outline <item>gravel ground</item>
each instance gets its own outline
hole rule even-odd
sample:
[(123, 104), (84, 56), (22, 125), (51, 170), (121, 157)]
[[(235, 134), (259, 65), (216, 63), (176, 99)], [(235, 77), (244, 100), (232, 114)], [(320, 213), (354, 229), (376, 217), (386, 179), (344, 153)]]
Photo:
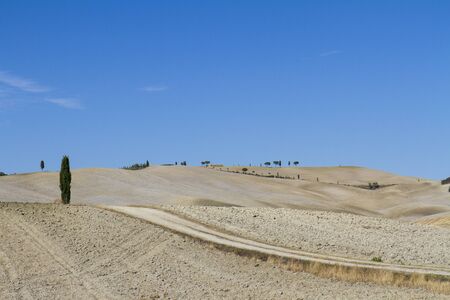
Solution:
[(153, 299), (157, 298), (176, 299), (359, 299), (447, 299), (447, 297), (418, 289), (410, 289), (363, 283), (351, 283), (319, 278), (309, 274), (292, 272), (274, 266), (269, 263), (238, 256), (232, 253), (226, 253), (142, 221), (119, 214), (85, 206), (66, 206), (54, 204), (0, 204), (0, 299)]
[(318, 253), (370, 260), (375, 257), (380, 257), (384, 262), (403, 264), (450, 266), (450, 230), (424, 225), (397, 221), (389, 219), (360, 216), (351, 214), (278, 208), (254, 208), (163, 206), (167, 210), (172, 211), (203, 223), (247, 238), (264, 242), (271, 244)]

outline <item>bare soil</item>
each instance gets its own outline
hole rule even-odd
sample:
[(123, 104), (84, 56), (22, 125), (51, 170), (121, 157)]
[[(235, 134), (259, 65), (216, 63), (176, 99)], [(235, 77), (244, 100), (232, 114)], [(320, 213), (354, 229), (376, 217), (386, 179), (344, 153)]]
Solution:
[[(273, 207), (308, 209), (351, 213), (370, 216), (378, 216), (415, 221), (427, 217), (439, 216), (450, 212), (450, 194), (447, 186), (442, 186), (440, 182), (400, 176), (380, 171), (355, 167), (292, 168), (270, 168), (248, 167), (249, 172), (257, 174), (278, 173), (282, 176), (302, 176), (300, 180), (269, 178), (227, 172), (216, 169), (200, 167), (171, 167), (153, 166), (145, 169), (134, 171), (118, 169), (81, 169), (72, 171), (72, 204), (107, 205), (159, 205)], [(59, 183), (59, 175), (55, 172), (41, 172), (0, 177), (0, 197), (1, 201), (51, 203), (60, 198)], [(368, 182), (377, 182), (381, 185), (390, 185), (381, 189), (369, 190), (358, 188), (351, 185), (368, 184)], [(241, 170), (242, 168), (228, 168)]]
[(87, 206), (66, 206), (55, 204), (32, 204), (0, 203), (0, 299), (7, 299), (70, 299), (131, 299), (172, 298), (195, 299), (203, 298), (256, 299), (362, 299), (445, 299), (445, 296), (418, 289), (409, 289), (363, 283), (351, 283), (319, 278), (309, 274), (285, 270), (264, 262), (223, 252), (148, 223), (116, 213)]
[(415, 265), (422, 265), (450, 267), (450, 230), (438, 227), (401, 221), (378, 217), (369, 217), (350, 214), (321, 211), (312, 211), (280, 208), (202, 207), (172, 206), (164, 206), (163, 209), (173, 212), (213, 227), (227, 231), (236, 235), (274, 245), (316, 253), (368, 260), (379, 256), (384, 262), (396, 264)]

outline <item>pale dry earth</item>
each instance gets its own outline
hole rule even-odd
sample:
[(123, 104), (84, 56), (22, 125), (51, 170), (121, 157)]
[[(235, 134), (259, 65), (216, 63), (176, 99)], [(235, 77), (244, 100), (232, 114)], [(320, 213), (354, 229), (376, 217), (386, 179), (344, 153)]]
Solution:
[(222, 171), (237, 171), (242, 172), (243, 167), (247, 169), (246, 173), (250, 174), (271, 175), (277, 175), (298, 178), (298, 174), (302, 180), (317, 182), (318, 178), (319, 182), (328, 183), (336, 183), (352, 185), (365, 185), (369, 183), (377, 182), (381, 185), (398, 184), (410, 184), (434, 182), (425, 178), (406, 176), (401, 176), (379, 170), (365, 168), (352, 166), (326, 167), (274, 167), (242, 166), (224, 166), (222, 167), (213, 167), (214, 169)]
[(206, 207), (170, 206), (163, 206), (162, 209), (172, 212), (225, 232), (253, 240), (283, 247), (328, 255), (335, 255), (343, 257), (370, 260), (375, 257), (380, 257), (384, 262), (405, 265), (414, 265), (450, 267), (450, 230), (441, 228), (377, 217), (358, 216), (353, 214), (318, 211), (309, 211), (278, 208)]
[[(186, 205), (265, 207), (281, 207), (346, 212), (370, 216), (383, 216), (408, 220), (419, 220), (450, 213), (450, 194), (447, 186), (442, 186), (439, 182), (411, 177), (404, 177), (376, 170), (356, 167), (286, 168), (270, 168), (249, 167), (247, 173), (255, 172), (255, 174), (278, 173), (282, 176), (294, 176), (301, 173), (302, 180), (269, 178), (225, 172), (226, 169), (197, 167), (152, 167), (136, 171), (117, 169), (82, 169), (73, 171), (72, 190), (72, 202), (80, 204), (131, 205), (177, 204)], [(58, 174), (44, 172), (0, 177), (0, 200), (18, 202), (53, 202), (59, 198)], [(375, 181), (388, 186), (377, 190), (368, 190), (352, 186)], [(240, 167), (231, 167), (229, 171), (243, 169)], [(320, 182), (316, 182), (316, 177), (320, 177)]]
[(437, 226), (445, 228), (450, 229), (450, 212), (444, 212), (444, 213), (429, 215), (431, 216), (425, 216), (419, 219), (417, 222), (421, 224), (424, 224)]
[(449, 297), (418, 289), (409, 289), (363, 283), (351, 283), (319, 278), (309, 274), (293, 272), (276, 267), (268, 263), (238, 256), (232, 253), (226, 253), (170, 232), (154, 225), (116, 213), (85, 206), (66, 206), (54, 204), (29, 204), (1, 203), (0, 211), (0, 299), (48, 299), (52, 298), (67, 299), (129, 299), (172, 298), (195, 299), (203, 298), (302, 299), (445, 299)]
[[(179, 167), (152, 167), (137, 171), (117, 169), (80, 169), (72, 172), (72, 206), (52, 204), (59, 199), (58, 174), (43, 172), (0, 177), (0, 201), (21, 203), (0, 203), (0, 299), (97, 298), (101, 299), (200, 298), (317, 299), (427, 299), (446, 298), (428, 291), (362, 283), (352, 283), (321, 278), (305, 273), (295, 273), (267, 263), (225, 252), (137, 219), (85, 205), (125, 205), (158, 206), (225, 232), (264, 243), (321, 254), (364, 259), (380, 256), (387, 263), (450, 267), (449, 230), (429, 225), (413, 225), (410, 221), (449, 228), (450, 200), (448, 185), (442, 186), (439, 182), (420, 178), (399, 176), (381, 171), (355, 167), (295, 168), (270, 168), (248, 167), (246, 173), (295, 177), (300, 174), (301, 180), (262, 177), (242, 174), (242, 167), (215, 168)], [(367, 190), (357, 186), (376, 181), (386, 187), (376, 190)], [(41, 204), (24, 204), (34, 201)]]

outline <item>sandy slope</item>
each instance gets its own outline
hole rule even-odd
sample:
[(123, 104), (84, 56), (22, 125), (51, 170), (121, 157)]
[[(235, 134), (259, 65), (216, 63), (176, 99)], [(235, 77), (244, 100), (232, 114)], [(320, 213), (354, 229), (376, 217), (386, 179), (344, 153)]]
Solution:
[(50, 204), (0, 204), (0, 299), (43, 299), (60, 298), (83, 299), (129, 299), (178, 298), (182, 299), (221, 298), (234, 299), (238, 298), (277, 299), (315, 298), (328, 299), (359, 299), (363, 297), (369, 299), (444, 299), (447, 297), (418, 289), (408, 289), (360, 283), (349, 283), (319, 278), (305, 273), (296, 273), (275, 267), (268, 263), (254, 260), (217, 250), (144, 222), (115, 213), (84, 206), (66, 206)]
[[(253, 173), (253, 172), (264, 175), (273, 175), (288, 176), (296, 178), (300, 174), (300, 178), (309, 181), (317, 181), (317, 177), (320, 182), (331, 183), (336, 183), (354, 185), (364, 185), (370, 182), (377, 182), (380, 184), (414, 184), (418, 182), (430, 182), (432, 181), (422, 178), (401, 176), (383, 171), (359, 167), (346, 166), (338, 167), (284, 167), (280, 168), (264, 167), (254, 167), (244, 166), (248, 169), (247, 173)], [(228, 167), (215, 167), (215, 169), (226, 171), (242, 171), (243, 167)]]
[[(271, 207), (282, 207), (342, 211), (372, 216), (380, 215), (413, 220), (428, 216), (450, 212), (450, 194), (447, 187), (436, 182), (425, 180), (418, 182), (416, 178), (398, 176), (380, 171), (354, 167), (314, 168), (284, 168), (280, 169), (250, 168), (249, 173), (255, 169), (255, 173), (278, 172), (282, 175), (294, 175), (300, 172), (305, 180), (295, 180), (268, 178), (237, 174), (199, 167), (151, 167), (143, 170), (131, 171), (116, 169), (84, 169), (73, 171), (73, 203), (122, 205), (139, 204), (166, 204)], [(0, 197), (1, 201), (36, 202), (52, 202), (59, 198), (58, 173), (35, 173), (29, 174), (0, 177)], [(384, 184), (397, 184), (392, 186), (373, 191), (363, 189), (342, 184), (358, 184), (375, 181)], [(322, 182), (308, 181), (309, 177), (319, 177)]]
[(423, 224), (434, 225), (450, 229), (450, 212), (446, 212), (444, 213), (427, 216), (421, 218), (416, 222)]

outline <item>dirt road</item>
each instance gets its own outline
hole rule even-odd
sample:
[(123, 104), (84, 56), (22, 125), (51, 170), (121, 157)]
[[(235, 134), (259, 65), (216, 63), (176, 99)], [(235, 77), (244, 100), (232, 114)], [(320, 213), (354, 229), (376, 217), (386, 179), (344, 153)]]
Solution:
[(186, 218), (227, 233), (268, 244), (315, 253), (345, 257), (349, 257), (368, 261), (377, 256), (384, 262), (400, 265), (420, 265), (439, 266), (450, 269), (450, 230), (438, 227), (377, 217), (370, 217), (344, 213), (280, 208), (184, 206), (159, 206), (158, 207)]
[(52, 204), (32, 204), (0, 203), (0, 299), (152, 299), (156, 298), (173, 299), (256, 299), (359, 299), (363, 297), (367, 299), (445, 299), (449, 297), (421, 289), (413, 289), (364, 283), (351, 283), (317, 277), (307, 273), (291, 271), (277, 267), (270, 263), (221, 251), (187, 237), (179, 235), (144, 221), (117, 213), (86, 206), (67, 206)]
[(441, 284), (450, 287), (450, 268), (429, 266), (409, 265), (400, 265), (377, 262), (346, 258), (337, 256), (325, 255), (271, 245), (247, 239), (218, 231), (212, 228), (183, 218), (166, 211), (152, 208), (116, 206), (105, 206), (104, 208), (127, 214), (150, 222), (180, 233), (215, 244), (235, 249), (239, 249), (250, 253), (255, 252), (261, 254), (283, 258), (287, 258), (301, 263), (314, 264), (319, 264), (325, 267), (343, 267), (352, 272), (359, 272), (367, 278), (370, 270), (376, 272), (376, 277), (380, 277), (380, 274), (394, 274), (397, 278), (402, 275), (406, 278), (413, 277), (417, 275), (423, 275), (427, 276), (427, 282), (435, 278)]

